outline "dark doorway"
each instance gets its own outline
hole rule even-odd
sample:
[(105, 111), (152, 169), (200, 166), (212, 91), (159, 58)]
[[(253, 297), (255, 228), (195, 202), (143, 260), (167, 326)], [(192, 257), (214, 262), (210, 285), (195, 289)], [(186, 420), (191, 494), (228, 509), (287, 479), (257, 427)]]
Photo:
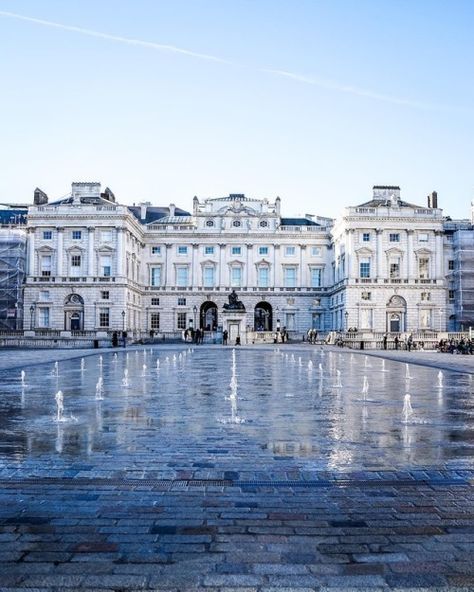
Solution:
[(214, 302), (208, 301), (202, 304), (200, 310), (200, 329), (206, 331), (216, 331), (218, 324), (218, 313), (217, 306)]
[(255, 308), (254, 315), (254, 331), (272, 331), (272, 309), (271, 305), (267, 302), (262, 301), (257, 304)]

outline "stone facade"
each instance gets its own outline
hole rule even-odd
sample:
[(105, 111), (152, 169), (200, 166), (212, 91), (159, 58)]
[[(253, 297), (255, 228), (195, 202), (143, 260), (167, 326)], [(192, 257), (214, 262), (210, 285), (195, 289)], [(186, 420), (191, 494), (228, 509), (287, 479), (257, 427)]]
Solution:
[[(399, 187), (375, 187), (372, 201), (347, 209), (338, 221), (322, 217), (282, 218), (280, 200), (255, 199), (239, 194), (213, 199), (194, 199), (192, 215), (174, 206), (156, 207), (147, 202), (132, 206), (119, 205), (109, 188), (102, 192), (98, 183), (73, 183), (70, 197), (50, 204), (43, 198), (28, 210), (28, 271), (25, 289), (25, 310), (33, 310), (32, 319), (25, 318), (25, 329), (56, 330), (66, 335), (76, 332), (107, 333), (125, 330), (136, 335), (176, 333), (190, 327), (228, 331), (231, 339), (251, 331), (275, 331), (284, 327), (296, 334), (315, 328), (322, 332), (352, 328), (373, 332), (409, 332), (445, 329), (449, 313), (446, 275), (453, 249), (443, 230), (444, 217), (436, 202), (425, 208), (401, 201)], [(245, 308), (238, 310), (225, 308), (233, 289)]]

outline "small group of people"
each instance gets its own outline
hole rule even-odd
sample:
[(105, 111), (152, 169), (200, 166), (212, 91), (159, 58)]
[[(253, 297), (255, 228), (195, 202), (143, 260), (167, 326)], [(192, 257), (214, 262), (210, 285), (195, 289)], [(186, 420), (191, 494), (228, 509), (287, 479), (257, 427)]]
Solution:
[[(423, 351), (425, 345), (424, 341), (415, 342), (412, 334), (402, 340), (397, 333), (392, 341), (394, 345), (393, 349), (397, 350), (404, 349), (408, 351), (415, 350)], [(388, 349), (388, 341), (389, 337), (387, 333), (385, 333), (382, 342), (384, 351)]]
[(459, 340), (451, 339), (443, 339), (439, 341), (437, 348), (438, 351), (442, 353), (460, 354), (469, 355), (474, 355), (474, 339), (467, 339), (463, 337)]
[(189, 341), (196, 344), (202, 344), (204, 339), (204, 331), (200, 329), (199, 328), (195, 330), (191, 327), (190, 327), (183, 332), (184, 341), (188, 342)]
[(317, 343), (318, 331), (315, 329), (309, 329), (307, 332), (307, 339), (308, 343), (312, 344), (316, 344)]
[(273, 336), (274, 338), (274, 343), (283, 343), (287, 342), (289, 337), (288, 334), (286, 327), (284, 327), (280, 330), (279, 326), (277, 329)]

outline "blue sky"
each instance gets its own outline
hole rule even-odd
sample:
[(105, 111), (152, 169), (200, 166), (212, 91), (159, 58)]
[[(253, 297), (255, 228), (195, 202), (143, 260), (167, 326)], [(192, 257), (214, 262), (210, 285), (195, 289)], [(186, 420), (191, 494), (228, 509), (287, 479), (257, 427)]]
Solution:
[(68, 193), (71, 181), (96, 180), (112, 188), (121, 204), (146, 200), (162, 205), (173, 203), (190, 210), (194, 194), (204, 198), (242, 192), (258, 198), (281, 196), (283, 213), (337, 216), (343, 207), (370, 199), (373, 184), (400, 184), (403, 199), (423, 205), (430, 191), (438, 190), (440, 206), (452, 217), (468, 217), (470, 202), (474, 197), (474, 78), (472, 74), (474, 51), (474, 5), (473, 1), (369, 0), (126, 0), (0, 0), (1, 144), (0, 201), (29, 202), (37, 185), (53, 199)]

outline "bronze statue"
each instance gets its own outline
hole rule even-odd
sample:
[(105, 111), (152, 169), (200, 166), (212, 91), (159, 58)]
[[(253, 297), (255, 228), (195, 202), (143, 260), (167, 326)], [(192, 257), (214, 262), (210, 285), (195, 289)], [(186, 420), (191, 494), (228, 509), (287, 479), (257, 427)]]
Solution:
[(246, 310), (243, 304), (239, 299), (234, 289), (228, 296), (229, 302), (228, 304), (224, 304), (223, 308), (226, 310)]

